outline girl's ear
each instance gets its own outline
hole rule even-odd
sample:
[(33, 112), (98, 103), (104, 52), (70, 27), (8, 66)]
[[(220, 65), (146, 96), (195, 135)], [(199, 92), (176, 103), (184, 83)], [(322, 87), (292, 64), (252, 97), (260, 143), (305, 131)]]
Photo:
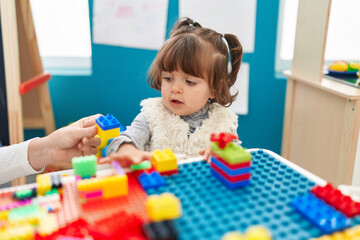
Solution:
[(215, 97), (215, 90), (213, 89), (211, 90), (210, 91), (210, 99), (214, 99)]

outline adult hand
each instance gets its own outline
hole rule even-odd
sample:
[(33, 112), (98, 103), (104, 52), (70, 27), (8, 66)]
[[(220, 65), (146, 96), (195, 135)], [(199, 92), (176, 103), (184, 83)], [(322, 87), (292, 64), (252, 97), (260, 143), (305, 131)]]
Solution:
[(83, 118), (68, 126), (59, 129), (44, 138), (35, 139), (29, 143), (28, 157), (30, 164), (34, 169), (38, 169), (49, 164), (57, 162), (71, 161), (72, 158), (76, 156), (81, 156), (95, 154), (97, 153), (97, 146), (99, 146), (101, 142), (99, 138), (95, 138), (97, 131), (95, 124), (96, 118), (101, 117), (100, 113), (92, 116)]
[(114, 153), (109, 156), (105, 158), (100, 159), (99, 163), (108, 163), (114, 161), (118, 161), (121, 166), (124, 167), (129, 167), (134, 164), (138, 164), (146, 160), (151, 160), (152, 154), (149, 152), (144, 151), (137, 149), (134, 145), (127, 143), (121, 145), (117, 152), (118, 153)]

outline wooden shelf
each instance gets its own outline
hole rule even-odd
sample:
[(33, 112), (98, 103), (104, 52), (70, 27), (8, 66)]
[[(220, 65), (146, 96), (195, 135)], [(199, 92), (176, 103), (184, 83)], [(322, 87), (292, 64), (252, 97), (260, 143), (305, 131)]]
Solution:
[(282, 73), (287, 77), (292, 80), (295, 80), (313, 87), (316, 88), (323, 90), (327, 92), (332, 93), (338, 96), (349, 99), (354, 100), (360, 99), (360, 89), (344, 84), (335, 81), (330, 79), (324, 78), (323, 77), (321, 82), (316, 82), (308, 80), (304, 78), (298, 77), (292, 74), (291, 70), (287, 70)]

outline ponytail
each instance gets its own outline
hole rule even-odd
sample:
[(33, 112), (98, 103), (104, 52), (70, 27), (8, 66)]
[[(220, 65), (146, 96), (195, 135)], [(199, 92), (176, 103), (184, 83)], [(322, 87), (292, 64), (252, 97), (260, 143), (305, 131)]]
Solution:
[(228, 44), (230, 53), (231, 65), (231, 71), (229, 74), (229, 83), (231, 87), (235, 82), (237, 77), (238, 72), (240, 68), (243, 53), (243, 49), (241, 44), (236, 36), (231, 34), (224, 34), (224, 38), (225, 38)]

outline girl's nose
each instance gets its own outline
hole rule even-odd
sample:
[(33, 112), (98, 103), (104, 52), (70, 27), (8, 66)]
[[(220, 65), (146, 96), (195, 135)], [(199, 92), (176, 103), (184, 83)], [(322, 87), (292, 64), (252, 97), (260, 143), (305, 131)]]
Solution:
[(182, 93), (182, 87), (180, 82), (175, 80), (173, 83), (171, 90), (172, 93)]

